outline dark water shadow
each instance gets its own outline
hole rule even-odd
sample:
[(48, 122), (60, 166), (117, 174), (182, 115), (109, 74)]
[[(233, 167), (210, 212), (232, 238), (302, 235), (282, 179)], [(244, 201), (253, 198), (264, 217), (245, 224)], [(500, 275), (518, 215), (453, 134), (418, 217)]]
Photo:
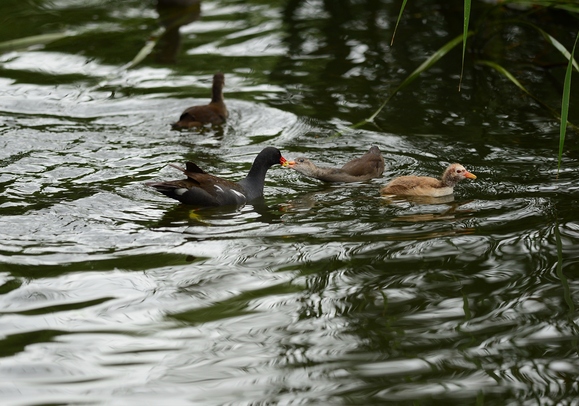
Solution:
[(156, 9), (159, 15), (159, 22), (165, 29), (158, 41), (155, 56), (155, 62), (163, 64), (173, 64), (177, 62), (177, 56), (180, 49), (181, 41), (180, 27), (191, 23), (199, 19), (201, 14), (201, 0), (157, 0)]
[(390, 204), (394, 204), (403, 202), (407, 202), (414, 205), (424, 206), (425, 211), (442, 208), (442, 211), (428, 212), (411, 213), (394, 217), (391, 220), (395, 222), (404, 222), (417, 223), (430, 221), (451, 220), (464, 216), (466, 214), (476, 212), (472, 209), (459, 209), (460, 207), (473, 202), (473, 200), (459, 201), (454, 201), (454, 196), (448, 196), (435, 198), (431, 197), (415, 196), (406, 198), (386, 199), (385, 203)]
[(235, 220), (243, 217), (249, 212), (257, 215), (246, 216), (253, 222), (260, 222), (269, 224), (281, 222), (282, 213), (275, 207), (271, 207), (267, 205), (264, 199), (259, 199), (248, 205), (237, 207), (233, 206), (217, 207), (197, 207), (180, 204), (176, 205), (170, 209), (156, 222), (149, 226), (153, 228), (164, 227), (177, 227), (185, 225), (198, 225), (210, 227), (219, 221)]

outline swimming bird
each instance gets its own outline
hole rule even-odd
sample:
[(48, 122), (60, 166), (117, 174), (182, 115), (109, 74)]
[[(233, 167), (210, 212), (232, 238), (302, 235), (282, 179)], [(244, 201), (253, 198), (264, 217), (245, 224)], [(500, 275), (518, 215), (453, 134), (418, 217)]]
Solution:
[(213, 125), (223, 124), (226, 120), (228, 116), (228, 112), (225, 104), (222, 91), (225, 83), (223, 73), (216, 73), (213, 78), (212, 93), (212, 98), (210, 103), (206, 105), (193, 106), (186, 109), (181, 115), (178, 121), (172, 124), (172, 129), (187, 129), (201, 127), (207, 124), (215, 124)]
[(453, 163), (444, 172), (441, 179), (437, 179), (432, 177), (416, 176), (403, 176), (395, 178), (380, 190), (381, 195), (418, 196), (440, 197), (453, 194), (453, 189), (455, 185), (464, 179), (476, 179), (475, 175), (469, 172), (461, 164)]
[(169, 165), (183, 172), (187, 177), (186, 179), (160, 182), (148, 182), (144, 184), (154, 188), (165, 195), (186, 204), (202, 207), (235, 205), (239, 206), (257, 199), (263, 196), (264, 183), (267, 170), (275, 164), (287, 165), (287, 161), (278, 149), (273, 147), (267, 147), (260, 152), (255, 159), (247, 176), (238, 182), (233, 182), (207, 173), (192, 162), (187, 162), (185, 169), (173, 164)]
[(376, 146), (372, 146), (363, 156), (354, 159), (346, 163), (340, 168), (317, 167), (310, 159), (300, 157), (288, 163), (289, 167), (306, 176), (315, 178), (325, 182), (357, 182), (367, 180), (381, 176), (384, 170), (384, 158), (382, 157), (380, 149)]

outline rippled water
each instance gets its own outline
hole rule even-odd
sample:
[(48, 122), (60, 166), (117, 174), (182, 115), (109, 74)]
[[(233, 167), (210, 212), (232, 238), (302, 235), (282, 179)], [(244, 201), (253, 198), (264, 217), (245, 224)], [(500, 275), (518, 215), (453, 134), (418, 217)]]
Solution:
[[(399, 34), (400, 47), (388, 46), (399, 4), (367, 2), (324, 11), (322, 2), (203, 1), (199, 19), (181, 27), (178, 51), (163, 43), (137, 66), (126, 68), (158, 24), (154, 5), (140, 2), (52, 1), (1, 2), (1, 41), (65, 31), (68, 36), (46, 45), (28, 46), (0, 53), (0, 333), (0, 396), (3, 405), (92, 404), (348, 404), (570, 404), (578, 395), (577, 315), (579, 255), (579, 179), (574, 136), (568, 138), (561, 173), (557, 176), (558, 123), (495, 76), (486, 81), (467, 72), (462, 93), (456, 94), (458, 59), (449, 56), (450, 75), (440, 68), (426, 74), (422, 82), (400, 94), (372, 125), (353, 131), (345, 127), (370, 115), (381, 101), (427, 55), (437, 49), (452, 29), (435, 4), (410, 12)], [(305, 154), (321, 165), (340, 165), (377, 144), (385, 154), (386, 168), (383, 178), (349, 185), (325, 185), (278, 166), (268, 171), (264, 204), (231, 210), (194, 211), (145, 187), (143, 182), (182, 176), (166, 164), (193, 160), (205, 170), (235, 180), (245, 175), (256, 153), (273, 144), (289, 159)], [(413, 173), (437, 176), (450, 161), (460, 161), (479, 178), (456, 187), (454, 200), (447, 203), (380, 199), (379, 188), (394, 176)], [(199, 133), (171, 131), (170, 125), (187, 105), (207, 102), (212, 74), (219, 69), (226, 74), (225, 98), (232, 117), (224, 127)], [(549, 85), (543, 93), (560, 97)], [(495, 97), (503, 85), (504, 103)]]

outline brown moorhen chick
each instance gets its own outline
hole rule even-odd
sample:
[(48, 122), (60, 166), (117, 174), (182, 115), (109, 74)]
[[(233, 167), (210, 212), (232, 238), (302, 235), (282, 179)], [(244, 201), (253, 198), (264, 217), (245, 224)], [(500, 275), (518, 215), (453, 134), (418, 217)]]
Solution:
[(453, 189), (456, 184), (466, 178), (472, 179), (476, 179), (475, 175), (467, 171), (462, 165), (456, 163), (450, 165), (444, 172), (441, 180), (432, 177), (416, 176), (403, 176), (395, 178), (384, 187), (380, 191), (382, 195), (417, 196), (440, 197), (453, 194)]
[(238, 182), (234, 182), (208, 174), (192, 162), (186, 162), (186, 170), (176, 165), (169, 164), (182, 171), (187, 177), (186, 179), (161, 182), (150, 182), (144, 183), (169, 197), (175, 199), (185, 204), (203, 207), (235, 205), (239, 206), (263, 196), (263, 191), (266, 172), (272, 166), (276, 164), (287, 166), (287, 162), (278, 149), (273, 147), (267, 147), (260, 152), (255, 159), (247, 176)]
[(178, 121), (172, 124), (172, 129), (187, 129), (200, 127), (206, 124), (223, 124), (226, 120), (228, 116), (228, 112), (225, 105), (222, 91), (224, 84), (224, 77), (223, 73), (216, 73), (213, 78), (212, 94), (212, 98), (210, 103), (206, 105), (194, 106), (187, 108), (181, 115)]
[(300, 157), (288, 163), (289, 167), (306, 176), (315, 178), (325, 182), (357, 182), (367, 180), (381, 176), (384, 170), (384, 158), (382, 157), (380, 149), (376, 146), (372, 146), (363, 156), (351, 160), (340, 168), (328, 168), (318, 167), (307, 158)]

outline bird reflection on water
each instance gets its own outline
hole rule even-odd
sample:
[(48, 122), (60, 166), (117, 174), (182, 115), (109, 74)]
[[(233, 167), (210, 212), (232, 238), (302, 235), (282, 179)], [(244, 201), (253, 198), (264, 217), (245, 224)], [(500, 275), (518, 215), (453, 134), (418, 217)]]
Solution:
[(423, 212), (417, 213), (412, 213), (394, 217), (390, 220), (400, 222), (412, 222), (414, 223), (430, 221), (453, 220), (468, 213), (472, 213), (476, 210), (468, 209), (459, 209), (460, 207), (472, 202), (474, 200), (459, 201), (454, 201), (454, 195), (450, 195), (440, 197), (414, 196), (387, 198), (382, 199), (385, 204), (394, 205), (400, 205), (405, 203), (411, 205), (415, 204), (417, 205), (440, 206), (447, 205), (446, 209), (442, 211), (432, 212), (427, 213)]
[(155, 56), (156, 62), (164, 64), (172, 64), (176, 62), (178, 52), (180, 48), (181, 40), (180, 27), (187, 25), (199, 19), (201, 12), (201, 0), (158, 0), (156, 8), (159, 15), (159, 23), (166, 29), (159, 39), (159, 45)]

